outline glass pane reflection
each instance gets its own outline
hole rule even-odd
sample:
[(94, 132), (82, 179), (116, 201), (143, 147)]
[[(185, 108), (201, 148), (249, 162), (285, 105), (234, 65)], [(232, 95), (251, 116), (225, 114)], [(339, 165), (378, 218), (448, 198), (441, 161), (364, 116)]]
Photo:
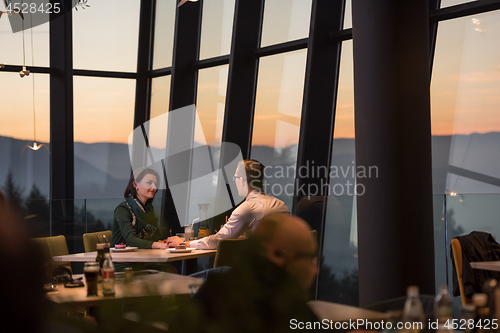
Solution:
[(294, 0), (265, 0), (261, 43), (261, 47), (267, 46), (308, 37), (309, 33), (309, 27), (311, 12), (312, 1)]
[(199, 131), (195, 131), (195, 140), (200, 143), (206, 143), (211, 144), (217, 142), (221, 142), (223, 125), (228, 75), (228, 65), (200, 70), (198, 78), (197, 109), (203, 131), (204, 138), (199, 137)]
[(352, 40), (343, 42), (342, 47), (335, 118), (334, 139), (330, 169), (330, 196), (328, 196), (324, 235), (324, 245), (323, 255), (325, 259), (319, 275), (318, 294), (318, 299), (353, 305), (359, 305), (357, 244), (357, 227), (356, 198), (353, 194), (356, 180), (351, 169), (356, 168), (355, 159), (354, 103), (353, 68)]
[[(24, 37), (22, 32), (13, 33), (9, 20), (22, 20), (18, 15), (7, 18), (4, 14), (0, 20), (0, 33), (2, 46), (0, 49), (0, 63), (11, 65), (23, 65), (23, 60), (27, 66), (32, 66), (32, 49), (34, 52), (34, 65), (48, 67), (49, 65), (49, 24), (45, 23), (35, 27), (31, 30), (29, 28), (31, 20), (30, 14), (25, 14), (25, 26)], [(37, 13), (37, 20), (41, 20), (45, 14)], [(23, 57), (23, 37), (25, 45), (25, 52)], [(2, 10), (3, 2), (0, 5), (0, 10)], [(33, 48), (30, 46), (33, 38)]]
[(318, 299), (357, 306), (359, 301), (358, 265), (357, 252), (357, 232), (356, 201), (355, 196), (329, 196), (327, 199), (327, 213), (325, 223), (324, 249), (323, 250), (324, 261), (319, 275), (318, 292)]
[(104, 1), (93, 1), (90, 7), (85, 10), (73, 11), (73, 54), (74, 68), (98, 70), (135, 72), (137, 68), (138, 41), (140, 6), (140, 0), (131, 0), (124, 3), (118, 0), (108, 0)]
[(162, 0), (160, 1), (156, 1), (156, 10), (154, 44), (154, 48), (153, 69), (169, 67), (172, 65), (172, 58), (174, 37), (175, 25), (176, 6), (177, 0)]
[(121, 197), (130, 176), (130, 161), (127, 143), (129, 134), (132, 133), (135, 102), (135, 80), (131, 80), (85, 77), (74, 77), (74, 119), (75, 161), (75, 198), (114, 198)]
[(443, 8), (452, 6), (461, 4), (470, 2), (474, 2), (475, 1), (467, 0), (441, 0), (440, 8)]
[(355, 176), (353, 171), (356, 167), (355, 160), (355, 141), (354, 118), (354, 97), (352, 40), (342, 42), (342, 47), (336, 108), (335, 118), (334, 137), (330, 174), (330, 194), (337, 195), (354, 195)]
[(282, 54), (261, 58), (259, 68), (252, 140), (251, 158), (257, 159), (266, 166), (265, 185), (264, 191), (275, 196), (292, 196), (294, 189), (295, 172), (302, 106), (303, 89), (306, 59), (306, 50), (301, 50)]
[(346, 29), (352, 28), (352, 9), (351, 4), (352, 0), (346, 0), (345, 2), (344, 21), (343, 28)]
[(33, 146), (34, 132), (33, 97), (33, 78), (35, 83), (36, 137), (38, 144), (45, 143), (50, 150), (49, 83), (49, 75), (43, 74), (32, 74), (21, 79), (18, 73), (0, 72), (0, 91), (2, 91), (2, 103), (0, 117), (0, 157), (0, 190), (12, 200), (20, 200), (20, 204), (30, 196), (32, 200), (41, 199), (48, 199), (50, 192), (50, 155), (45, 146), (35, 152), (24, 145)]
[(150, 119), (168, 112), (169, 108), (171, 78), (172, 76), (168, 75), (166, 76), (158, 77), (152, 79), (151, 107), (150, 114)]
[(498, 98), (500, 90), (500, 51), (497, 41), (500, 37), (500, 11), (487, 13), (441, 22), (438, 31), (431, 89), (431, 105), (432, 115), (434, 193), (498, 193), (500, 189), (500, 170), (496, 167), (500, 162), (500, 156), (498, 152), (500, 140), (500, 99)]
[(230, 53), (232, 31), (235, 4), (235, 0), (212, 0), (203, 2), (203, 11), (201, 37), (200, 54), (199, 59), (203, 59), (225, 55)]

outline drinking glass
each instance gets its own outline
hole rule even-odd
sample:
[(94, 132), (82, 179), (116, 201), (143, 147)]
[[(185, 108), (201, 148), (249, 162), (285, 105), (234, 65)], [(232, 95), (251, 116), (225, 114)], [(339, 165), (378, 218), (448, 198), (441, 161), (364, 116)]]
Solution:
[(94, 261), (95, 262), (86, 262), (84, 266), (84, 273), (87, 286), (87, 296), (91, 297), (98, 296), (98, 284), (99, 274), (100, 268), (99, 263)]

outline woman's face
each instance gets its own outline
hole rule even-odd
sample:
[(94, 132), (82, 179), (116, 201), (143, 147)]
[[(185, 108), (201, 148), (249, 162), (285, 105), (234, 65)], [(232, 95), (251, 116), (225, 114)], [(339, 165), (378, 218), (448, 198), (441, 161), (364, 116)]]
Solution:
[(137, 198), (143, 202), (144, 204), (147, 200), (155, 198), (154, 197), (157, 190), (157, 180), (155, 176), (151, 174), (146, 174), (138, 183), (134, 181), (134, 187), (136, 188), (137, 194)]

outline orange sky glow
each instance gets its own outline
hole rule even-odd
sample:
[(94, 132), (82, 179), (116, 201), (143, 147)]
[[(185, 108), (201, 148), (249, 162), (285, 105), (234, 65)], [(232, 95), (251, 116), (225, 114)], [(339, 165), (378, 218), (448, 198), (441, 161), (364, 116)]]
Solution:
[[(432, 135), (468, 134), (500, 131), (500, 52), (500, 47), (497, 41), (500, 36), (500, 13), (493, 12), (485, 14), (442, 22), (439, 27), (431, 84)], [(306, 49), (260, 59), (252, 145), (266, 145), (281, 148), (298, 143), (305, 68)], [(127, 143), (133, 124), (135, 89), (135, 80), (85, 77), (74, 77), (74, 141), (89, 143), (100, 142)], [(138, 17), (134, 17), (139, 1), (133, 0), (131, 6), (113, 14), (114, 28), (98, 25), (84, 30), (77, 28), (89, 22), (103, 22), (99, 17), (108, 4), (97, 1), (89, 13), (74, 13), (74, 67), (126, 71), (136, 71), (137, 51), (130, 38), (137, 38)], [(35, 96), (37, 141), (49, 142), (49, 75), (37, 74), (21, 79), (17, 73), (0, 73), (1, 108), (0, 119), (0, 135), (29, 140), (33, 140), (33, 76), (35, 80)], [(199, 71), (197, 107), (206, 142), (217, 142), (221, 140), (227, 80), (228, 65)], [(343, 42), (338, 96), (336, 108), (335, 138), (354, 138), (354, 107), (352, 49), (352, 41)], [(205, 10), (213, 22), (219, 22), (215, 27), (210, 24), (202, 38), (202, 58), (227, 54), (230, 35), (226, 31), (232, 24), (231, 17), (235, 2), (228, 1), (221, 7), (216, 2)], [(303, 22), (297, 26), (308, 26), (308, 19), (298, 7), (291, 7), (290, 12), (279, 23), (272, 19), (278, 9), (269, 7), (264, 22), (264, 31), (275, 31), (262, 37), (265, 45), (301, 38), (307, 29), (297, 27), (291, 22)], [(11, 47), (0, 49), (0, 64), (22, 64), (22, 33), (12, 34), (7, 20), (0, 20), (0, 42)], [(151, 118), (167, 112), (170, 95), (170, 76), (153, 79)], [(35, 65), (48, 66), (48, 24), (33, 29)], [(168, 66), (161, 56), (172, 52), (172, 30), (155, 51), (155, 62)], [(27, 46), (26, 63), (31, 66), (30, 33), (24, 33)], [(167, 9), (175, 6), (175, 0), (169, 0), (161, 4)], [(157, 133), (159, 140), (165, 133)], [(224, 12), (222, 19), (215, 17)], [(171, 20), (173, 15), (163, 15)]]

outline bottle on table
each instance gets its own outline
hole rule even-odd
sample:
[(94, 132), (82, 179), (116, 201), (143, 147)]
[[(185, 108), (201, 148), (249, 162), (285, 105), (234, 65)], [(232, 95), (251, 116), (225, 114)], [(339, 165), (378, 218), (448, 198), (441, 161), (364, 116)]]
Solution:
[(424, 330), (425, 321), (425, 317), (419, 295), (419, 290), (418, 286), (409, 286), (407, 289), (407, 299), (405, 303), (403, 315), (403, 321), (405, 324), (405, 332), (419, 332)]
[(453, 303), (449, 295), (448, 289), (448, 285), (440, 285), (439, 292), (435, 299), (434, 304), (434, 314), (438, 324), (438, 332), (450, 331), (452, 330), (453, 310)]
[(109, 253), (106, 253), (104, 257), (104, 261), (102, 271), (103, 295), (106, 296), (114, 296), (115, 294), (115, 287), (114, 289), (115, 281), (115, 269)]
[(97, 249), (97, 253), (96, 260), (99, 264), (101, 270), (101, 274), (100, 274), (102, 277), (102, 269), (104, 261), (105, 254), (108, 253), (109, 255), (110, 248), (110, 244), (105, 235), (101, 235), (99, 238), (99, 243), (96, 245)]

